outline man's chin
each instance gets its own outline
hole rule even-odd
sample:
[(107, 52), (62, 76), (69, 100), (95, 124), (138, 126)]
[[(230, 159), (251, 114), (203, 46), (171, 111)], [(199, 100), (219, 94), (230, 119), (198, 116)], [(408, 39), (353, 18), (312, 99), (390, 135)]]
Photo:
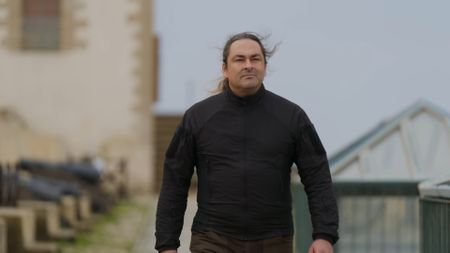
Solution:
[(260, 89), (258, 88), (262, 85), (259, 83), (252, 82), (252, 83), (243, 84), (242, 88), (243, 87), (245, 89), (249, 90)]

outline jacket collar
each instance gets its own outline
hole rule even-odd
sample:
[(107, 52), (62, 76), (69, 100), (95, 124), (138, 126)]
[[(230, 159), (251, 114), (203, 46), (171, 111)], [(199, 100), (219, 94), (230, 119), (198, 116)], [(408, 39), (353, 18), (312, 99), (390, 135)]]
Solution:
[(265, 88), (263, 83), (261, 86), (255, 94), (243, 97), (238, 96), (234, 94), (227, 84), (224, 90), (224, 91), (227, 98), (233, 103), (239, 106), (246, 106), (254, 104), (258, 102), (263, 96), (265, 92)]

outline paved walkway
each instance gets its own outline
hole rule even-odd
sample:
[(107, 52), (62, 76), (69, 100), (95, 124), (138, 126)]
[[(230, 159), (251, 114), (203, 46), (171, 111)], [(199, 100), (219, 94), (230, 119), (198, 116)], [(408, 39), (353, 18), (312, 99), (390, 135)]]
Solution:
[[(156, 214), (157, 196), (155, 195), (150, 197), (149, 201), (152, 203), (149, 209), (145, 227), (147, 228), (141, 235), (136, 242), (134, 246), (133, 253), (153, 253), (157, 251), (154, 249), (155, 243), (155, 220)], [(190, 237), (191, 233), (190, 230), (192, 223), (193, 218), (197, 209), (195, 193), (190, 193), (185, 217), (184, 222), (183, 230), (180, 239), (181, 245), (177, 252), (182, 253), (189, 253), (189, 247)]]

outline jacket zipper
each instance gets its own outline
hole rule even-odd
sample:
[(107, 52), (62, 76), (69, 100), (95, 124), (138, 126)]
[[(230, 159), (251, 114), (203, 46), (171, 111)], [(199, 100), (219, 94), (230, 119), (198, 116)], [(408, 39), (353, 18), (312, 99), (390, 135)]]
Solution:
[(244, 223), (243, 236), (245, 241), (246, 240), (248, 239), (248, 204), (249, 206), (248, 199), (248, 174), (247, 169), (248, 171), (247, 158), (248, 154), (247, 147), (247, 138), (248, 140), (247, 131), (247, 109), (248, 108), (244, 107), (243, 119), (244, 125), (244, 140), (243, 138), (244, 144), (244, 155), (243, 170), (244, 192)]

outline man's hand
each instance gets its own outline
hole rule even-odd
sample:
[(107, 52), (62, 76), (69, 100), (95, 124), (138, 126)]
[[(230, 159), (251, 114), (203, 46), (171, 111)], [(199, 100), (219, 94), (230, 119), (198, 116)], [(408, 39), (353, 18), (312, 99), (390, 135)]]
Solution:
[(311, 245), (309, 249), (308, 253), (333, 253), (333, 247), (329, 241), (321, 239), (316, 239)]
[(177, 251), (175, 250), (168, 250), (160, 252), (161, 253), (177, 253)]

